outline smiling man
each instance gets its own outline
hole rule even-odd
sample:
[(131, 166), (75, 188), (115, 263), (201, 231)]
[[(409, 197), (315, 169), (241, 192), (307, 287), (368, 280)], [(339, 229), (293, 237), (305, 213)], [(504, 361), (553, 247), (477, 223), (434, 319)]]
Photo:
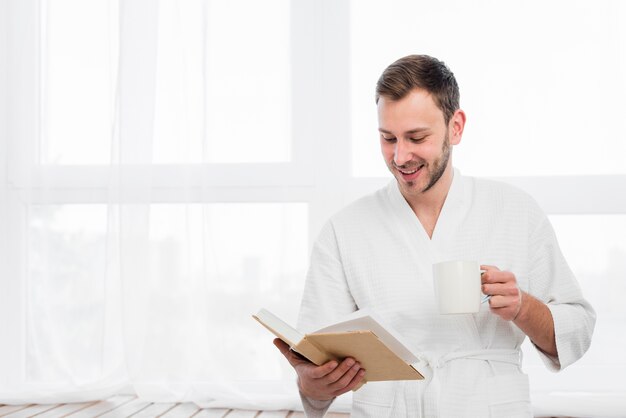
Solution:
[[(527, 336), (537, 348), (547, 367), (558, 371), (580, 358), (589, 347), (596, 314), (583, 297), (576, 280), (561, 253), (549, 220), (528, 195), (505, 184), (463, 176), (452, 165), (452, 148), (460, 143), (467, 117), (459, 106), (459, 90), (453, 74), (443, 62), (425, 55), (412, 55), (396, 61), (383, 72), (376, 86), (381, 151), (386, 164), (395, 178), (387, 187), (361, 199), (332, 217), (323, 229), (313, 248), (300, 314), (300, 329), (308, 332), (339, 319), (356, 310), (370, 308), (403, 335), (422, 362), (415, 367), (427, 373), (425, 381), (370, 382), (353, 394), (352, 417), (532, 417), (527, 376), (521, 372), (520, 346)], [(295, 355), (280, 339), (274, 342), (298, 373), (298, 384), (307, 416), (323, 416), (335, 397), (357, 387), (365, 375), (356, 358), (317, 366)], [(477, 314), (439, 315), (433, 298), (432, 264), (447, 260), (478, 260), (484, 269), (482, 291), (492, 297)]]

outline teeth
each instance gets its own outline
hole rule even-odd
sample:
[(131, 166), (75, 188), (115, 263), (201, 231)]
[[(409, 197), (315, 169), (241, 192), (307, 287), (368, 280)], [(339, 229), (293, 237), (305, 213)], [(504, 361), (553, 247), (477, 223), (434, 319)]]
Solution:
[(422, 166), (418, 166), (420, 167), (416, 167), (414, 170), (410, 171), (404, 171), (399, 169), (399, 171), (403, 174), (408, 175), (416, 173)]

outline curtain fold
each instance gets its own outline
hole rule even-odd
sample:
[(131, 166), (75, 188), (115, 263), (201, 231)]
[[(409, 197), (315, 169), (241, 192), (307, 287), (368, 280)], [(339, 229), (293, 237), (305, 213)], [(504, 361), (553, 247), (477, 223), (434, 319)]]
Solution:
[[(77, 32), (66, 39), (76, 51), (87, 51), (108, 68), (106, 75), (94, 69), (90, 79), (72, 67), (57, 63), (58, 45), (64, 33), (55, 20), (58, 5), (81, 8), (81, 1), (12, 0), (0, 6), (3, 20), (29, 22), (21, 26), (11, 23), (7, 31), (7, 78), (18, 82), (7, 86), (7, 116), (7, 133), (0, 145), (0, 403), (45, 403), (78, 402), (106, 398), (121, 391), (136, 393), (142, 399), (165, 402), (194, 401), (209, 406), (298, 408), (299, 402), (292, 375), (271, 343), (271, 337), (249, 317), (261, 307), (276, 304), (295, 318), (306, 256), (308, 222), (306, 204), (283, 202), (217, 202), (210, 197), (216, 180), (203, 177), (202, 163), (211, 160), (206, 146), (207, 123), (220, 124), (207, 116), (209, 90), (206, 69), (207, 1), (99, 0), (91, 5), (109, 17), (101, 26), (110, 28), (102, 52), (93, 52)], [(102, 130), (95, 125), (75, 134), (78, 146), (91, 156), (92, 163), (69, 159), (62, 151), (74, 125), (81, 126), (82, 108), (94, 105), (87, 100), (101, 82), (113, 87), (101, 95), (104, 104), (95, 120), (104, 120)], [(66, 131), (56, 126), (64, 111), (57, 106), (65, 91), (59, 90), (57, 80), (83, 86), (65, 104), (73, 113)], [(72, 23), (89, 32), (89, 21)], [(107, 150), (89, 154), (89, 148)]]

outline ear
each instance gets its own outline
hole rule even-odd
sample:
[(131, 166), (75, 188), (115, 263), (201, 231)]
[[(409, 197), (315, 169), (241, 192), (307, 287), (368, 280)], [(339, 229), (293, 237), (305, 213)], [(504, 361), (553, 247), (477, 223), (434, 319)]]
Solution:
[(458, 145), (461, 140), (466, 120), (466, 116), (463, 110), (459, 109), (455, 111), (450, 120), (448, 126), (449, 132), (449, 136), (450, 144), (454, 145)]

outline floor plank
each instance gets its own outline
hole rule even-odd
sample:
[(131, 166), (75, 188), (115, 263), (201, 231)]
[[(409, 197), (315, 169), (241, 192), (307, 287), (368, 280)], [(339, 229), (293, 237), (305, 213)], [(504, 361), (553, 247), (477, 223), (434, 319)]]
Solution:
[(226, 409), (220, 409), (208, 408), (206, 409), (202, 409), (195, 415), (193, 415), (193, 418), (222, 418), (226, 416), (230, 411), (231, 410)]
[[(128, 395), (117, 395), (106, 400), (80, 403), (56, 404), (6, 405), (0, 405), (0, 417), (15, 418), (25, 418), (29, 417), (44, 418), (92, 418), (96, 417), (101, 418), (197, 418), (305, 418), (304, 413), (297, 411), (289, 411), (285, 410), (277, 411), (236, 410), (211, 408), (201, 409), (194, 403), (153, 403), (139, 400), (136, 396)], [(325, 416), (329, 418), (347, 418), (350, 414), (330, 412)]]
[(100, 401), (95, 401), (91, 402), (79, 403), (74, 403), (62, 404), (57, 407), (43, 413), (37, 416), (37, 418), (61, 418), (75, 413), (99, 402)]
[[(170, 410), (180, 404), (172, 403), (153, 403), (149, 405), (149, 406), (133, 415), (132, 414), (132, 418), (143, 418), (166, 417), (171, 417), (168, 415)], [(186, 416), (191, 417), (191, 414)]]
[(260, 411), (260, 413), (257, 418), (287, 418), (289, 415), (289, 411), (285, 410), (280, 410), (282, 411)]
[(110, 411), (114, 410), (131, 401), (137, 397), (130, 395), (118, 395), (110, 398), (104, 401), (101, 401), (94, 404), (93, 405), (81, 410), (76, 413), (70, 415), (71, 418), (91, 418), (98, 417)]
[(99, 418), (126, 418), (130, 417), (135, 414), (150, 406), (151, 402), (148, 402), (137, 399), (134, 399), (114, 409), (99, 416)]
[(172, 408), (162, 415), (160, 417), (167, 418), (188, 418), (193, 416), (198, 412), (200, 408), (194, 403), (188, 402), (189, 403), (173, 404)]
[(50, 410), (59, 406), (58, 404), (34, 404), (25, 408), (7, 415), (6, 416), (10, 418), (26, 418), (34, 416)]
[(259, 411), (254, 410), (231, 410), (226, 416), (226, 418), (254, 418), (258, 415)]
[(2, 417), (14, 412), (24, 409), (30, 406), (30, 404), (28, 405), (4, 405), (0, 406), (0, 417)]

